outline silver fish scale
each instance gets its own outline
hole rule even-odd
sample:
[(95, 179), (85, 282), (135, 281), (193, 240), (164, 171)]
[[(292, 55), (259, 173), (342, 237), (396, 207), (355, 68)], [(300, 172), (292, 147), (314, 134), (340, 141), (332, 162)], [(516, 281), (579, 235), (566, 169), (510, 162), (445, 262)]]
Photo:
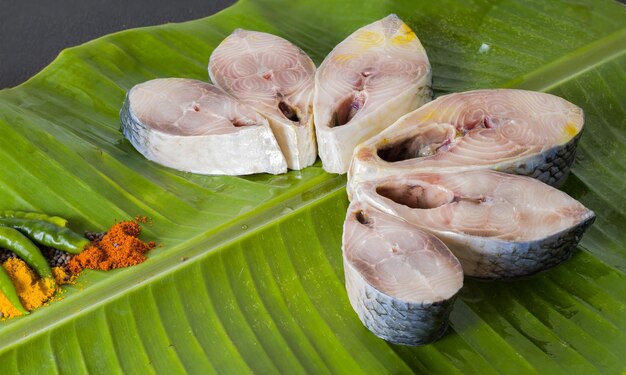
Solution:
[(130, 107), (129, 90), (126, 95), (120, 112), (120, 121), (122, 125), (120, 129), (124, 135), (133, 145), (138, 143), (139, 145), (140, 141), (136, 132), (129, 131), (129, 129), (141, 127), (141, 128), (145, 128), (145, 125), (142, 124), (132, 111)]
[(575, 158), (576, 148), (582, 133), (581, 131), (567, 143), (563, 145), (556, 146), (540, 154), (509, 166), (498, 170), (502, 172), (533, 177), (552, 186), (559, 187), (565, 182)]
[(405, 302), (382, 293), (364, 281), (357, 271), (348, 264), (344, 263), (347, 290), (349, 299), (361, 322), (375, 335), (394, 344), (414, 346), (424, 345), (433, 342), (442, 336), (447, 329), (449, 315), (452, 309), (456, 295), (446, 300), (427, 304)]
[[(491, 252), (473, 260), (475, 262), (474, 271), (467, 276), (486, 279), (506, 279), (532, 275), (552, 268), (569, 259), (574, 252), (584, 232), (596, 220), (594, 215), (578, 225), (572, 228), (541, 240), (528, 243), (503, 243)], [(461, 260), (462, 264), (467, 260)]]

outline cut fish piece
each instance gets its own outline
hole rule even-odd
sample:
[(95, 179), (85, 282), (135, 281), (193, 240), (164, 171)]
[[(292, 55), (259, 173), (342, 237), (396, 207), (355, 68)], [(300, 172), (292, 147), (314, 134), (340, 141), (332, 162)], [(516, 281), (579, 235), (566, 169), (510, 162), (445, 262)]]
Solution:
[(266, 120), (252, 109), (240, 103), (217, 87), (197, 80), (176, 78), (153, 79), (137, 85), (128, 92), (120, 115), (122, 132), (136, 149), (148, 159), (168, 167), (184, 171), (203, 174), (241, 175), (265, 172), (275, 174), (286, 172), (287, 168), (285, 160)]
[(443, 335), (448, 325), (448, 318), (457, 294), (463, 284), (463, 272), (459, 262), (450, 251), (439, 239), (398, 218), (379, 211), (364, 203), (353, 201), (349, 207), (345, 222), (342, 247), (347, 291), (352, 306), (365, 326), (377, 336), (396, 344), (411, 345), (423, 345), (434, 341)]
[(489, 170), (478, 170), (459, 173), (420, 173), (388, 177), (362, 183), (356, 186), (353, 201), (366, 203), (389, 214), (397, 216), (435, 235), (444, 242), (461, 262), (465, 275), (483, 278), (508, 278), (531, 275), (557, 265), (570, 257), (585, 231), (594, 222), (595, 214), (563, 192), (530, 177), (512, 175)]
[(214, 50), (209, 60), (209, 74), (212, 81), (217, 85), (266, 117), (286, 159), (289, 168), (298, 170), (313, 164), (317, 156), (312, 106), (314, 90), (315, 65), (305, 52), (285, 39), (266, 33), (237, 29)]
[(345, 173), (348, 169), (354, 148), (359, 144), (389, 126), (401, 116), (431, 100), (431, 68), (425, 51), (415, 34), (400, 18), (393, 14), (383, 19), (357, 30), (333, 49), (320, 66), (315, 76), (316, 84), (314, 104), (315, 122), (319, 152), (325, 170), (334, 173)]
[(493, 169), (509, 173), (531, 176), (554, 186), (560, 186), (565, 180), (575, 155), (576, 146), (582, 130), (584, 121), (583, 110), (564, 99), (545, 93), (507, 89), (470, 91), (442, 96), (400, 119), (385, 131), (365, 142), (356, 149), (349, 174), (349, 192), (359, 182), (407, 172), (454, 172), (477, 169)]

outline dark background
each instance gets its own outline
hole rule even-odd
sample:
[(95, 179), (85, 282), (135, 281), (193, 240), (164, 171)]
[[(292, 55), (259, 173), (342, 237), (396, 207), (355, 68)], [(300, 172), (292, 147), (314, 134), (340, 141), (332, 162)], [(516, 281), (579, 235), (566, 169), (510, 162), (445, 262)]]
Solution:
[(236, 0), (56, 0), (0, 0), (0, 89), (15, 86), (25, 81), (49, 64), (63, 48), (74, 46), (113, 32), (125, 29), (171, 22), (180, 22), (209, 16), (233, 4)]

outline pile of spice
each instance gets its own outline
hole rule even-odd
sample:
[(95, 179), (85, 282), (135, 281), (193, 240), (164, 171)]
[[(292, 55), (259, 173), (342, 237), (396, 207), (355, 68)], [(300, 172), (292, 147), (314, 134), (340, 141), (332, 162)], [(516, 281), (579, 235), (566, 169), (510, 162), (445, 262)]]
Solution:
[[(148, 222), (146, 218), (138, 217), (131, 221), (123, 221), (115, 223), (107, 232), (88, 232), (84, 235), (90, 242), (83, 251), (76, 255), (60, 250), (42, 246), (41, 252), (52, 269), (52, 278), (42, 278), (27, 264), (12, 252), (4, 249), (0, 249), (0, 263), (10, 278), (24, 309), (30, 311), (46, 304), (53, 299), (60, 285), (73, 283), (84, 269), (107, 270), (132, 266), (141, 263), (146, 260), (146, 253), (157, 246), (155, 242), (143, 242), (138, 238), (142, 229), (140, 224)], [(23, 312), (16, 308), (4, 294), (0, 291), (0, 318), (5, 319), (23, 315)]]
[[(56, 288), (51, 278), (41, 278), (23, 261), (16, 257), (11, 257), (1, 265), (8, 273), (14, 285), (23, 306), (26, 310), (30, 311), (43, 305), (51, 299), (55, 293)], [(7, 298), (4, 294), (0, 293), (0, 313), (2, 318), (11, 318), (17, 316), (24, 315)], [(64, 281), (58, 282), (61, 285)]]
[(143, 262), (146, 258), (145, 253), (157, 246), (155, 242), (143, 242), (138, 237), (141, 232), (141, 226), (137, 219), (133, 221), (124, 221), (114, 224), (108, 232), (102, 236), (97, 236), (85, 250), (71, 259), (68, 264), (68, 268), (71, 273), (76, 275), (86, 268), (100, 270), (107, 270), (132, 266)]

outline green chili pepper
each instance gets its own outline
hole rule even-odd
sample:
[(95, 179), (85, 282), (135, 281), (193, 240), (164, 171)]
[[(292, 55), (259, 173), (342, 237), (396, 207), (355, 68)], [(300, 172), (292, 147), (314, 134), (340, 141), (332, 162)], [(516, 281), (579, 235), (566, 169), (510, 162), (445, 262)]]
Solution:
[(36, 246), (25, 236), (17, 230), (9, 227), (0, 227), (0, 247), (4, 248), (13, 252), (36, 271), (42, 278), (50, 278), (54, 280), (51, 269), (47, 261), (37, 246)]
[(63, 227), (67, 227), (69, 221), (61, 217), (55, 216), (50, 216), (46, 214), (33, 212), (15, 211), (7, 210), (0, 213), (0, 217), (11, 218), (23, 218), (28, 219), (45, 221), (58, 226)]
[(16, 309), (25, 314), (29, 314), (22, 304), (19, 298), (15, 287), (7, 271), (0, 265), (0, 290), (5, 296), (8, 300)]
[(16, 229), (23, 233), (33, 241), (41, 245), (76, 254), (80, 253), (90, 242), (89, 240), (67, 228), (60, 227), (56, 225), (44, 221), (21, 218), (0, 218), (0, 226), (11, 227)]

